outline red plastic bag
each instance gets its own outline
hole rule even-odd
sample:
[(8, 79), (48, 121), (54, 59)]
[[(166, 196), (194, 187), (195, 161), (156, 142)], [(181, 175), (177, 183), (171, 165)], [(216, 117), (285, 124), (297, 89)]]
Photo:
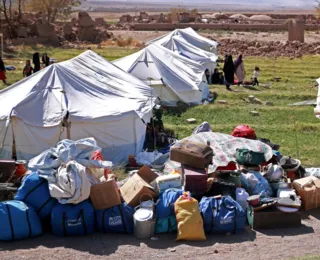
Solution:
[[(104, 159), (100, 151), (95, 151), (93, 156), (92, 159), (93, 160), (104, 161)], [(110, 173), (110, 169), (104, 169), (104, 175), (106, 180), (108, 180), (108, 174)]]
[(236, 127), (232, 133), (232, 136), (255, 140), (256, 139), (256, 135), (254, 130), (247, 125), (240, 125)]

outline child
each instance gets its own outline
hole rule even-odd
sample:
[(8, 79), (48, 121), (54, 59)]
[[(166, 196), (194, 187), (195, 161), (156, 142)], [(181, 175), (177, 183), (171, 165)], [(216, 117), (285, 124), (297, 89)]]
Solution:
[(31, 63), (29, 59), (28, 61), (27, 59), (26, 64), (23, 70), (23, 75), (24, 77), (28, 77), (32, 75), (32, 73), (34, 70), (32, 66), (31, 67)]
[(255, 67), (253, 81), (253, 86), (257, 85), (258, 87), (259, 85), (259, 81), (258, 80), (260, 69), (259, 67)]
[(0, 80), (2, 80), (5, 85), (7, 85), (5, 71), (6, 73), (6, 69), (4, 63), (2, 59), (2, 57), (0, 57)]

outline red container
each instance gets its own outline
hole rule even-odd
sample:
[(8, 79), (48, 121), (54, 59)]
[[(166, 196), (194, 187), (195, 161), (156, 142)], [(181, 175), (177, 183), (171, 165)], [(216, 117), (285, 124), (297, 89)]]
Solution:
[[(99, 151), (95, 151), (93, 156), (92, 159), (93, 160), (104, 161), (104, 159), (102, 153)], [(109, 169), (104, 169), (104, 176), (107, 181), (108, 179), (108, 175), (110, 174), (111, 170)]]
[(205, 169), (198, 169), (183, 165), (182, 168), (183, 173), (184, 177), (184, 186), (185, 191), (188, 191), (194, 194), (203, 194), (206, 192), (207, 188), (207, 182), (208, 176), (206, 173)]
[(20, 178), (21, 177), (27, 172), (27, 169), (25, 167), (25, 163), (27, 162), (23, 161), (16, 161), (16, 171), (15, 173), (16, 177)]

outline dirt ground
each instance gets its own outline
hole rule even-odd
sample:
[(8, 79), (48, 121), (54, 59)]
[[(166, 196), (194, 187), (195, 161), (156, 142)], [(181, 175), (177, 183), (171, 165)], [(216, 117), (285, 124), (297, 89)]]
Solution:
[(78, 259), (119, 259), (170, 259), (174, 260), (185, 259), (222, 259), (226, 260), (243, 259), (247, 260), (252, 259), (270, 260), (277, 259), (290, 259), (302, 256), (320, 256), (320, 250), (319, 245), (320, 237), (320, 209), (303, 214), (303, 219), (302, 226), (298, 228), (266, 230), (260, 232), (252, 231), (247, 228), (244, 234), (224, 236), (209, 235), (206, 242), (175, 242), (175, 234), (160, 235), (155, 237), (159, 240), (138, 241), (134, 236), (109, 234), (96, 234), (84, 237), (64, 238), (57, 237), (47, 234), (41, 237), (35, 239), (10, 243), (0, 243), (0, 259), (4, 260), (31, 259), (44, 259), (48, 260), (57, 259), (69, 260)]
[[(287, 41), (288, 37), (287, 33), (285, 32), (237, 32), (219, 31), (213, 32), (206, 31), (199, 33), (205, 36), (210, 36), (217, 40), (225, 39), (230, 38), (228, 39), (233, 39), (251, 41), (278, 41), (282, 42)], [(154, 31), (111, 31), (116, 37), (120, 36), (124, 38), (132, 37), (132, 38), (142, 42), (146, 42), (150, 40), (154, 39), (168, 33), (169, 32), (163, 31), (158, 32)], [(320, 33), (316, 32), (306, 32), (305, 37), (305, 42), (308, 43), (320, 42)]]

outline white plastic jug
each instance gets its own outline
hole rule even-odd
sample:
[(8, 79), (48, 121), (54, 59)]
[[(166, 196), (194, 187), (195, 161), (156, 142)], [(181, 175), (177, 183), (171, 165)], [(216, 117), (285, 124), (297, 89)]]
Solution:
[(241, 188), (237, 188), (236, 191), (236, 200), (243, 209), (245, 212), (247, 209), (247, 200), (249, 196), (249, 194), (244, 190), (246, 189)]

